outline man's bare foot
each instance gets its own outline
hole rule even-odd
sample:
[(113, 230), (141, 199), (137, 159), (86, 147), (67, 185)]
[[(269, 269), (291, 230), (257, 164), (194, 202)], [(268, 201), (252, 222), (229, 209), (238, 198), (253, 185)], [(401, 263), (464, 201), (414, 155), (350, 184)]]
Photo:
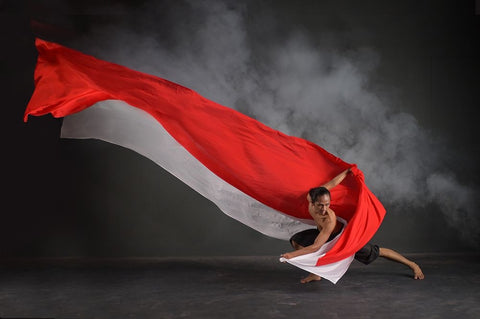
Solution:
[(307, 283), (313, 281), (318, 281), (322, 279), (321, 277), (315, 274), (310, 273), (307, 277), (301, 280), (301, 283)]
[(413, 269), (414, 275), (414, 279), (418, 279), (420, 280), (424, 279), (424, 275), (420, 267), (415, 263), (414, 262), (411, 266), (412, 271)]

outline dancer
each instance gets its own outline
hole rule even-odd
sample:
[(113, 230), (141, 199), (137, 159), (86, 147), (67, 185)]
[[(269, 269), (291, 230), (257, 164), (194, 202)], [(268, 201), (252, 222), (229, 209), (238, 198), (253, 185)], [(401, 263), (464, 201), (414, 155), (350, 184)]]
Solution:
[[(308, 192), (307, 199), (309, 203), (309, 212), (317, 226), (317, 229), (310, 229), (302, 231), (292, 236), (290, 242), (295, 251), (287, 253), (281, 255), (281, 257), (288, 259), (318, 251), (321, 246), (335, 238), (342, 230), (345, 225), (337, 219), (335, 212), (329, 207), (331, 196), (329, 190), (341, 183), (351, 169), (347, 169), (325, 184), (320, 187), (313, 188)], [(424, 275), (420, 267), (414, 262), (408, 259), (399, 253), (391, 249), (368, 243), (355, 254), (355, 259), (365, 264), (369, 264), (379, 257), (383, 257), (403, 264), (412, 269), (414, 279), (424, 279)], [(321, 280), (321, 276), (311, 273), (307, 277), (301, 280), (302, 283)]]

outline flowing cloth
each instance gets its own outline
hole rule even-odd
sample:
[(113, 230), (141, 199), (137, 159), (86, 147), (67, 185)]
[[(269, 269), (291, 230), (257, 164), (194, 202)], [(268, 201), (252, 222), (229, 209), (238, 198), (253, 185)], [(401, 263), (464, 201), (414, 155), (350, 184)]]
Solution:
[[(274, 130), (256, 120), (207, 99), (195, 92), (178, 84), (93, 57), (60, 45), (36, 38), (36, 46), (39, 53), (35, 70), (35, 89), (25, 111), (24, 122), (29, 115), (40, 116), (50, 113), (55, 117), (64, 117), (61, 135), (65, 138), (95, 138), (123, 146), (149, 158), (214, 203), (226, 214), (268, 236), (288, 240), (294, 233), (311, 227), (313, 221), (308, 212), (306, 194), (309, 189), (327, 182), (347, 168), (351, 168), (353, 174), (349, 174), (340, 185), (331, 190), (331, 208), (348, 223), (340, 237), (319, 255), (311, 256), (311, 264), (318, 274), (336, 283), (348, 267), (356, 251), (365, 245), (376, 232), (385, 215), (384, 207), (365, 184), (363, 173), (353, 164), (347, 163), (312, 142)], [(334, 276), (325, 275), (323, 270), (340, 263), (343, 268), (336, 271)]]

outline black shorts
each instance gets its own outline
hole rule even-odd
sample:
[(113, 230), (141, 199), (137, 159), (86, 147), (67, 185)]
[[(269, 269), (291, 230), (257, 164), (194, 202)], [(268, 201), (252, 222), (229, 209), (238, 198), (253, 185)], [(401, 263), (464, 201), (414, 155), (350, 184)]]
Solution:
[[(379, 254), (379, 246), (368, 243), (356, 253), (354, 258), (360, 262), (368, 265), (369, 264), (378, 258)], [(290, 242), (294, 241), (298, 244), (304, 247), (312, 245), (319, 233), (319, 229), (308, 229), (295, 234), (291, 237)], [(339, 233), (335, 233), (330, 236), (327, 242), (333, 239)]]
[[(308, 229), (295, 234), (290, 238), (290, 242), (293, 247), (292, 241), (296, 241), (295, 242), (303, 247), (306, 247), (312, 245), (319, 234), (319, 230), (315, 228), (316, 229)], [(327, 241), (328, 242), (334, 239), (343, 229), (343, 227), (339, 231), (330, 235)]]
[(375, 260), (379, 257), (379, 246), (368, 243), (358, 251), (357, 251), (355, 255), (355, 259), (367, 265), (374, 261)]

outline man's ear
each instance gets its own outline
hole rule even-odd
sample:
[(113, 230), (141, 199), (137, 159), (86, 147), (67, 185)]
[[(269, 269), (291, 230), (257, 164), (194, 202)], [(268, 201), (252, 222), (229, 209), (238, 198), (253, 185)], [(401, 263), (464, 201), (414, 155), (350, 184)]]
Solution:
[(312, 203), (312, 201), (311, 197), (309, 193), (307, 193), (307, 198), (308, 202)]

